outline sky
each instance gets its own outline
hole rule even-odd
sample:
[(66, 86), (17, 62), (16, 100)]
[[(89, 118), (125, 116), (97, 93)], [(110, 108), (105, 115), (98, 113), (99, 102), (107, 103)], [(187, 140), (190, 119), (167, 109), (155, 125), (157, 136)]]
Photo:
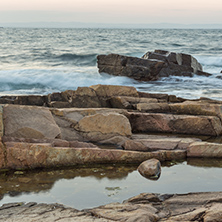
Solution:
[(73, 22), (96, 23), (157, 23), (171, 23), (194, 24), (199, 24), (222, 23), (222, 0), (141, 0), (0, 0), (0, 23), (31, 22)]

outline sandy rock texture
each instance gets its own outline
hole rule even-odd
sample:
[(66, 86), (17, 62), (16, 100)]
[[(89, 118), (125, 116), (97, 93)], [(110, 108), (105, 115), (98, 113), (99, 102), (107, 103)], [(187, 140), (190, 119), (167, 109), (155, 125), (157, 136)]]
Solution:
[(201, 221), (206, 222), (221, 221), (222, 217), (222, 192), (210, 192), (208, 193), (193, 193), (176, 195), (178, 194), (159, 194), (143, 193), (127, 200), (122, 203), (112, 203), (91, 209), (81, 210), (81, 211), (58, 204), (15, 203), (11, 204), (6, 204), (0, 207), (0, 221), (21, 222), (28, 221), (26, 222), (37, 221), (84, 221), (107, 222), (115, 221), (130, 222), (155, 222), (159, 221), (163, 222), (184, 221), (182, 222)]

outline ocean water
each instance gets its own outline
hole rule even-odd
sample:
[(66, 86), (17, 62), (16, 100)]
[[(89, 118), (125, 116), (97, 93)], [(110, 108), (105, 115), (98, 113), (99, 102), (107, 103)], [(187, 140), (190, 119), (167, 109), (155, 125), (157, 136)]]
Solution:
[[(47, 94), (53, 92), (58, 92), (70, 89), (75, 89), (80, 86), (88, 86), (96, 84), (126, 85), (133, 86), (142, 91), (156, 93), (165, 93), (172, 94), (186, 98), (192, 98), (207, 97), (222, 100), (222, 80), (216, 77), (221, 75), (222, 65), (222, 30), (205, 30), (157, 29), (76, 29), (12, 28), (2, 28), (0, 31), (0, 95), (29, 94)], [(163, 78), (158, 81), (152, 82), (139, 82), (126, 77), (118, 77), (105, 74), (99, 74), (97, 69), (96, 58), (97, 54), (103, 54), (116, 53), (131, 56), (135, 56), (140, 57), (148, 51), (152, 51), (156, 49), (160, 49), (191, 54), (202, 64), (204, 71), (214, 74), (210, 77), (203, 77), (199, 76), (191, 77), (173, 77)]]

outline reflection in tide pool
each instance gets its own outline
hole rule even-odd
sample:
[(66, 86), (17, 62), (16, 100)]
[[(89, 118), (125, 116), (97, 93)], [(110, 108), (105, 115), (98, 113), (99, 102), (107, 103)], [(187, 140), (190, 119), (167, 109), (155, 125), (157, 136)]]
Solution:
[(191, 159), (185, 162), (175, 165), (170, 164), (167, 166), (162, 167), (162, 172), (159, 180), (155, 181), (149, 180), (141, 176), (136, 170), (137, 166), (105, 166), (77, 169), (58, 170), (54, 171), (29, 173), (17, 172), (12, 175), (1, 175), (0, 195), (2, 195), (2, 199), (0, 205), (11, 202), (32, 202), (59, 203), (79, 209), (90, 208), (112, 202), (121, 202), (126, 199), (144, 192), (151, 193), (183, 193), (209, 191), (221, 191), (222, 178), (220, 176), (222, 172), (222, 160), (206, 160)]

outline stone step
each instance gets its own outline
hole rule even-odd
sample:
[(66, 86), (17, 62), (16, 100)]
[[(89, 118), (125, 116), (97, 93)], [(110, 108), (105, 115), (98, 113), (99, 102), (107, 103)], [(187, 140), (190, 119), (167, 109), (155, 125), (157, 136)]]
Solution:
[(197, 135), (201, 135), (218, 136), (222, 134), (222, 127), (221, 122), (219, 118), (215, 116), (203, 116), (181, 115), (166, 114), (154, 113), (148, 113), (128, 112), (128, 117), (131, 124), (132, 129), (133, 133), (142, 132), (170, 133)]

